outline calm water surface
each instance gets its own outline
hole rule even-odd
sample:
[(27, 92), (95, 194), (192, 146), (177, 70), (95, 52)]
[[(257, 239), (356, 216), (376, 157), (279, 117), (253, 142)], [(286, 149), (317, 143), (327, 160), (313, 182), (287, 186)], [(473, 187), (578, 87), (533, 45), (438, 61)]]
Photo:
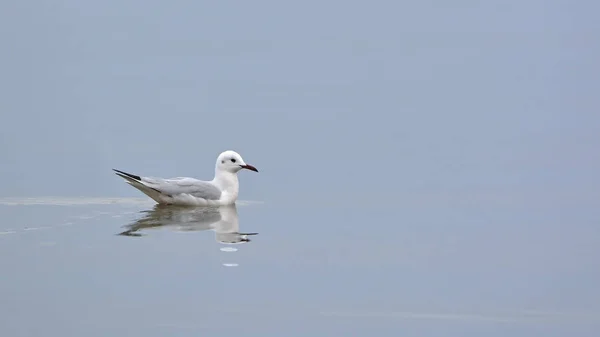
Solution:
[(435, 207), (418, 209), (415, 205), (388, 207), (340, 205), (304, 206), (240, 201), (236, 207), (201, 209), (155, 206), (145, 199), (57, 198), (4, 198), (1, 207), (0, 261), (4, 275), (0, 280), (2, 334), (6, 336), (165, 336), (178, 336), (235, 334), (244, 336), (367, 335), (445, 336), (449, 335), (492, 336), (595, 336), (600, 324), (597, 263), (598, 241), (594, 227), (572, 223), (566, 231), (554, 216), (497, 206), (501, 213), (468, 207)]
[[(512, 336), (600, 336), (600, 155), (600, 87), (598, 38), (600, 1), (539, 0), (467, 2), (429, 1), (192, 1), (114, 0), (0, 1), (0, 86), (0, 337), (141, 336)], [(212, 178), (216, 155), (231, 148), (261, 172), (240, 172), (240, 202), (235, 208), (204, 210), (159, 208), (111, 172), (113, 168), (145, 176)]]

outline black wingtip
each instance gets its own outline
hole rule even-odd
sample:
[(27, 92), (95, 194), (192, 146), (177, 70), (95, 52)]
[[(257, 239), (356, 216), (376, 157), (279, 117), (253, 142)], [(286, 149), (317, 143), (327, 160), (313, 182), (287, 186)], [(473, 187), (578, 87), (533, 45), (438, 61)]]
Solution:
[(112, 170), (114, 171), (121, 174), (136, 180), (141, 181), (141, 177), (139, 176), (128, 173), (115, 169)]

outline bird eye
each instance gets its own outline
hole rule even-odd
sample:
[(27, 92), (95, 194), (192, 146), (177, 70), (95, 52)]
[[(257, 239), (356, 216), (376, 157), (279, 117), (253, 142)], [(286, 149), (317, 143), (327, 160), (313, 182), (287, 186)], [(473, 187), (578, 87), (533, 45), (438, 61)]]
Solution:
[(237, 162), (235, 161), (237, 160), (232, 158), (231, 161), (233, 163)]

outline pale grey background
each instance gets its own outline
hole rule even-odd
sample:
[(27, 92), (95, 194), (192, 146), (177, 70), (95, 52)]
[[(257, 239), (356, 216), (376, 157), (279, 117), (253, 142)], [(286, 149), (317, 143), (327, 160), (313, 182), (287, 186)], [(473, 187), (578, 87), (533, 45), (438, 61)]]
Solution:
[[(33, 223), (59, 223), (81, 209), (42, 207), (2, 208), (3, 228), (17, 231), (0, 239), (2, 272), (0, 312), (8, 335), (28, 335), (22, 326), (43, 327), (38, 335), (68, 336), (66, 325), (75, 324), (74, 334), (165, 335), (144, 323), (158, 321), (151, 313), (182, 308), (183, 335), (198, 333), (198, 304), (211, 322), (225, 317), (211, 311), (221, 293), (234, 310), (271, 302), (263, 316), (289, 308), (290, 325), (268, 327), (271, 321), (239, 313), (240, 332), (275, 335), (316, 332), (367, 335), (396, 335), (399, 329), (408, 335), (598, 335), (597, 324), (495, 326), (491, 323), (397, 320), (389, 312), (489, 312), (534, 309), (595, 315), (600, 311), (598, 290), (600, 154), (598, 3), (593, 1), (301, 1), (66, 1), (7, 1), (0, 3), (0, 93), (1, 197), (48, 196), (141, 196), (111, 173), (113, 167), (139, 174), (211, 178), (217, 153), (234, 148), (261, 173), (242, 172), (240, 199), (264, 201), (264, 205), (240, 209), (241, 222), (261, 234), (245, 248), (246, 267), (223, 285), (223, 266), (201, 262), (191, 268), (187, 249), (217, 251), (211, 235), (156, 237), (139, 248), (129, 238), (113, 237), (125, 223), (117, 217), (98, 224), (26, 236), (19, 231)], [(380, 318), (315, 318), (319, 311), (383, 311)], [(86, 302), (95, 308), (94, 319), (76, 319)], [(52, 280), (63, 291), (43, 287), (31, 292), (38, 279)], [(45, 241), (56, 242), (54, 254), (39, 249)], [(131, 255), (149, 257), (145, 264), (132, 266)], [(235, 288), (240, 294), (207, 291), (215, 287)], [(154, 250), (155, 245), (172, 247), (174, 256)], [(139, 311), (138, 327), (123, 316)], [(152, 289), (139, 288), (138, 278), (151, 280)], [(311, 252), (320, 257), (303, 264), (298, 261)], [(62, 302), (69, 293), (84, 303)], [(84, 278), (68, 277), (61, 267)], [(48, 305), (56, 316), (42, 314)], [(418, 270), (404, 269), (406, 262)]]

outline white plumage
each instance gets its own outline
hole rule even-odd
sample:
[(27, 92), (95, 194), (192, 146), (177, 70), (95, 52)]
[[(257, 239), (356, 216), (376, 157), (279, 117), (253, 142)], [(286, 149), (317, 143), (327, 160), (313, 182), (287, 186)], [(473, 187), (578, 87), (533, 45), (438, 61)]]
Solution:
[(229, 205), (234, 204), (237, 199), (239, 190), (239, 184), (237, 174), (241, 169), (246, 169), (259, 172), (254, 166), (246, 164), (242, 158), (237, 152), (229, 150), (221, 153), (218, 157), (215, 166), (215, 176), (210, 182), (188, 177), (164, 178), (139, 176), (122, 171), (113, 169), (117, 175), (125, 179), (125, 181), (145, 194), (160, 204), (182, 205), (193, 206), (212, 206)]

